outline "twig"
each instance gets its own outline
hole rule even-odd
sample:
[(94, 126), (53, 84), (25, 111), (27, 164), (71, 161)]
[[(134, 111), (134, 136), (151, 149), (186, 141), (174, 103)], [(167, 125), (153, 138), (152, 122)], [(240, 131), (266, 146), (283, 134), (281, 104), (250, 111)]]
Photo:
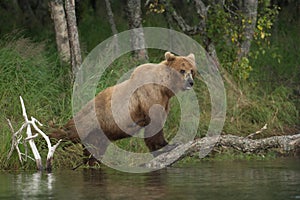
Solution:
[(26, 141), (28, 141), (34, 139), (38, 137), (38, 134), (34, 134), (36, 135), (33, 135), (24, 139)]
[(240, 16), (238, 14), (233, 11), (229, 9), (229, 6), (228, 8), (225, 1), (227, 0), (223, 0), (222, 5), (223, 3), (223, 6), (227, 11), (236, 16)]
[(249, 134), (246, 138), (253, 138), (253, 136), (254, 136), (261, 133), (265, 130), (267, 129), (267, 124), (265, 124), (261, 129), (253, 133)]
[(27, 158), (32, 159), (30, 160), (35, 161), (35, 159), (30, 156), (28, 156), (28, 155), (24, 153), (19, 153), (22, 155)]
[(8, 154), (7, 159), (8, 160), (11, 156), (13, 152), (14, 149), (16, 149), (20, 163), (22, 164), (23, 163), (22, 156), (21, 152), (18, 146), (20, 139), (21, 141), (21, 136), (19, 139), (17, 138), (18, 134), (18, 132), (14, 133), (14, 130), (12, 125), (9, 119), (7, 119), (7, 121), (9, 125), (10, 129), (12, 133), (12, 143), (11, 148)]
[(204, 33), (205, 26), (206, 26), (205, 22), (207, 13), (207, 11), (209, 7), (205, 7), (204, 3), (200, 0), (194, 0), (195, 5), (197, 12), (197, 13), (201, 20), (199, 24), (194, 26), (191, 26), (188, 24), (186, 22), (183, 18), (183, 17), (178, 14), (173, 7), (170, 2), (169, 2), (165, 0), (161, 0), (159, 1), (165, 8), (166, 12), (170, 13), (170, 14), (176, 22), (180, 29), (184, 32), (190, 35), (195, 35), (199, 33), (202, 34)]
[(11, 132), (14, 133), (14, 130), (12, 125), (9, 119), (6, 119), (9, 125)]

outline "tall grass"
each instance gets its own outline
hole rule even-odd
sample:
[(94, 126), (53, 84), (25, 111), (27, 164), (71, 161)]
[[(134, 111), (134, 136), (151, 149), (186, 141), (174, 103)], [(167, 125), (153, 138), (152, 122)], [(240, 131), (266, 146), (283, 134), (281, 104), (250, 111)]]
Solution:
[(0, 165), (5, 164), (5, 167), (14, 168), (11, 165), (17, 166), (15, 159), (8, 163), (4, 161), (10, 148), (10, 142), (11, 134), (6, 119), (10, 119), (16, 131), (24, 121), (19, 100), (19, 96), (23, 96), (28, 115), (35, 117), (45, 124), (46, 129), (49, 123), (61, 124), (70, 114), (70, 92), (71, 90), (68, 78), (68, 66), (61, 66), (57, 59), (49, 59), (44, 43), (33, 43), (30, 39), (22, 37), (21, 33), (15, 33), (1, 38), (0, 47), (0, 78), (1, 82), (0, 89), (0, 108), (1, 112), (0, 119), (1, 135), (0, 146)]

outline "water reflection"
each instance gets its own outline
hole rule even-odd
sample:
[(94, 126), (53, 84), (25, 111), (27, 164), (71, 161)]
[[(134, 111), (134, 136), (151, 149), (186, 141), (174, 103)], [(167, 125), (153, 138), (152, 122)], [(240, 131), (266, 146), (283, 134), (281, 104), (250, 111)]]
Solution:
[[(95, 198), (95, 191), (97, 191), (97, 198), (104, 199), (151, 199), (151, 196), (156, 199), (165, 199), (166, 197), (168, 188), (167, 187), (168, 182), (167, 179), (166, 170), (162, 170), (157, 172), (153, 172), (144, 174), (132, 174), (124, 173), (112, 170), (97, 170), (87, 169), (82, 171), (82, 185), (85, 186), (83, 189), (82, 197), (89, 199)], [(91, 192), (88, 194), (87, 190)]]
[(53, 185), (55, 182), (55, 177), (52, 173), (47, 174), (47, 173), (43, 174), (42, 172), (37, 172), (32, 174), (22, 173), (16, 175), (15, 182), (14, 187), (15, 185), (16, 190), (14, 195), (16, 195), (15, 198), (26, 199), (38, 199), (47, 197), (47, 199), (52, 199), (53, 195)]
[(50, 174), (44, 173), (33, 173), (23, 172), (18, 174), (14, 173), (0, 173), (0, 199), (110, 199), (137, 199), (141, 200), (146, 199), (203, 199), (207, 200), (224, 199), (270, 199), (274, 200), (291, 199), (300, 199), (300, 160), (290, 160), (283, 159), (274, 161), (222, 162), (202, 162), (192, 166), (190, 164), (183, 167), (173, 167), (154, 172), (142, 174), (132, 174), (120, 172), (106, 168), (99, 170), (88, 169), (56, 171)]

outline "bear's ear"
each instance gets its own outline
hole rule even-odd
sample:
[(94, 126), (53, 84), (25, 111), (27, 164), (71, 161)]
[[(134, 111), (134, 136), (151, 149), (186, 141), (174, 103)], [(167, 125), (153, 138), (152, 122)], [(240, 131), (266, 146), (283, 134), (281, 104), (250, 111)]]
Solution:
[(166, 52), (165, 54), (165, 58), (167, 61), (171, 61), (175, 60), (175, 55), (169, 52)]
[(195, 55), (192, 53), (190, 53), (187, 57), (193, 60), (194, 62), (195, 60)]

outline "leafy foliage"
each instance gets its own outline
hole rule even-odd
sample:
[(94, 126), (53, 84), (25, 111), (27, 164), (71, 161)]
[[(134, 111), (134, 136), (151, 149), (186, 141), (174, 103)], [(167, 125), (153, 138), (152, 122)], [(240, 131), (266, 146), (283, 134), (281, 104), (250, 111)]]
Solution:
[[(237, 81), (247, 80), (249, 77), (253, 68), (250, 64), (248, 57), (239, 58), (241, 44), (245, 39), (245, 33), (248, 31), (247, 26), (255, 22), (247, 18), (241, 10), (234, 5), (234, 1), (227, 1), (223, 4), (214, 4), (209, 10), (207, 34), (215, 44), (217, 48), (219, 57), (225, 69), (229, 71)], [(254, 35), (252, 43), (258, 44), (259, 49), (253, 49), (252, 47), (249, 58), (256, 59), (270, 47), (270, 38), (273, 25), (279, 13), (279, 7), (275, 5), (276, 6), (271, 7), (262, 1), (259, 2), (256, 26), (254, 30)], [(273, 55), (278, 58), (279, 63), (280, 62), (279, 55)]]

